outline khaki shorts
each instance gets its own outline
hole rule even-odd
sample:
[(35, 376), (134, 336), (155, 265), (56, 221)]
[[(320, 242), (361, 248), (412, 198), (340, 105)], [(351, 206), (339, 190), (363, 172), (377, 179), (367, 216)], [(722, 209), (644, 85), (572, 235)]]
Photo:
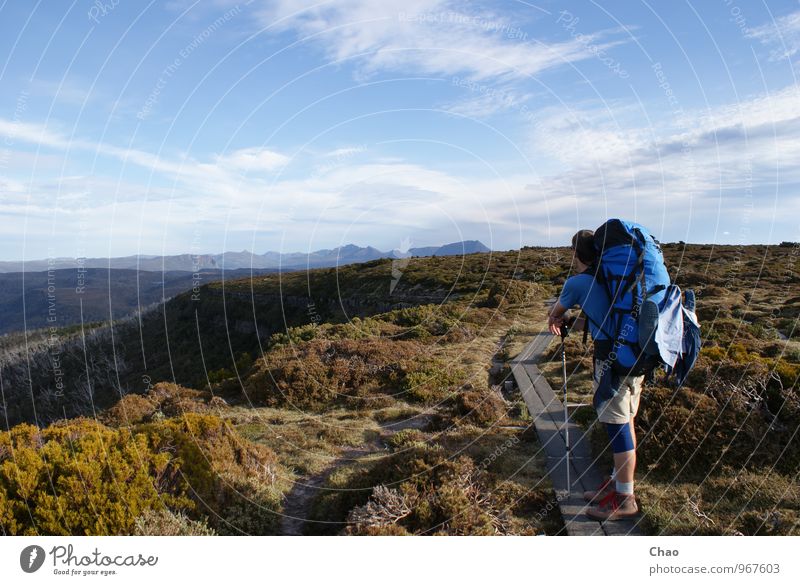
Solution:
[[(633, 419), (637, 414), (644, 376), (635, 376), (637, 377), (627, 376), (621, 380), (619, 391), (610, 399), (600, 404), (597, 410), (598, 420), (603, 423), (624, 424)], [(598, 376), (602, 365), (602, 360), (595, 360), (595, 372)], [(593, 380), (593, 394), (597, 387), (597, 381), (596, 376)]]

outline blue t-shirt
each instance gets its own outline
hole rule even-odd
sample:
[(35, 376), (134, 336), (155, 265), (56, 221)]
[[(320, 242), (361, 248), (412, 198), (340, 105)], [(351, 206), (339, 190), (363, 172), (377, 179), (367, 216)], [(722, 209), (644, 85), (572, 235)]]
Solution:
[(578, 274), (568, 278), (565, 282), (558, 302), (568, 310), (578, 304), (589, 318), (589, 328), (594, 340), (610, 338), (600, 330), (600, 326), (607, 331), (610, 330), (609, 300), (606, 292), (600, 284), (596, 283), (593, 277), (588, 274)]

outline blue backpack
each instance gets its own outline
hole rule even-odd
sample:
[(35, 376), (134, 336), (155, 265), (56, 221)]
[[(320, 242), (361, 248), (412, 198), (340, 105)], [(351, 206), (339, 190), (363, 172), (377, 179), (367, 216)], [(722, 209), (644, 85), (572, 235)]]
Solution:
[[(656, 367), (663, 366), (669, 374), (676, 373), (681, 385), (692, 367), (699, 351), (699, 327), (694, 312), (693, 293), (687, 290), (687, 298), (692, 297), (691, 311), (682, 305), (680, 288), (671, 282), (659, 243), (643, 225), (618, 219), (610, 219), (594, 232), (594, 243), (598, 260), (594, 268), (596, 281), (605, 289), (610, 301), (610, 309), (600, 327), (610, 340), (595, 342), (596, 357), (606, 361), (612, 374), (637, 376), (645, 374), (651, 377)], [(606, 383), (613, 385), (610, 377), (604, 376)]]

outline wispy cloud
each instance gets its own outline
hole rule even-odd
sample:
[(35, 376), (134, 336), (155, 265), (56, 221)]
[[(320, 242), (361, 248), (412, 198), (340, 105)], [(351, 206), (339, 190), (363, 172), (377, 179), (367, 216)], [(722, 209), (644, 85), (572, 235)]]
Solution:
[(790, 85), (774, 93), (752, 97), (735, 104), (721, 105), (710, 109), (687, 112), (683, 118), (649, 126), (636, 125), (637, 108), (630, 104), (599, 104), (573, 108), (550, 108), (539, 113), (533, 126), (533, 147), (575, 166), (630, 164), (656, 157), (662, 159), (682, 154), (684, 149), (696, 154), (698, 159), (714, 161), (731, 147), (731, 155), (742, 159), (746, 157), (773, 167), (776, 161), (789, 161), (800, 150), (800, 85)]
[[(535, 97), (533, 93), (519, 90), (509, 85), (497, 86), (485, 86), (481, 84), (473, 85), (466, 82), (466, 87), (472, 94), (463, 99), (446, 103), (441, 107), (446, 111), (472, 118), (487, 118), (502, 113), (510, 112), (520, 114), (523, 118), (530, 117), (532, 111), (527, 104)], [(460, 80), (454, 82), (459, 85)]]
[(278, 0), (263, 7), (260, 13), (262, 23), (278, 30), (293, 31), (313, 45), (321, 46), (328, 58), (335, 61), (352, 60), (364, 75), (386, 70), (411, 72), (433, 75), (464, 75), (476, 80), (490, 79), (507, 80), (536, 75), (546, 70), (591, 57), (594, 53), (587, 45), (587, 41), (596, 49), (608, 49), (621, 41), (603, 41), (600, 34), (586, 34), (583, 38), (559, 42), (544, 42), (530, 37), (513, 20), (488, 11), (467, 11), (463, 4), (447, 0), (343, 0), (335, 2), (317, 3), (312, 0)]
[(240, 149), (227, 154), (216, 157), (216, 164), (224, 168), (228, 167), (247, 172), (271, 171), (286, 164), (289, 160), (287, 156), (271, 150), (255, 147)]
[[(461, 233), (487, 240), (500, 230), (506, 243), (520, 233), (520, 244), (534, 240), (560, 243), (574, 228), (592, 226), (612, 214), (634, 217), (668, 238), (693, 240), (688, 230), (699, 230), (706, 241), (717, 222), (736, 235), (736, 225), (789, 222), (800, 213), (800, 202), (792, 190), (800, 187), (800, 89), (794, 84), (779, 91), (707, 110), (687, 111), (685, 118), (647, 127), (641, 124), (640, 106), (623, 102), (603, 106), (585, 102), (574, 108), (544, 110), (531, 127), (533, 160), (553, 159), (561, 168), (545, 176), (503, 173), (501, 178), (470, 178), (371, 150), (351, 146), (315, 155), (317, 161), (337, 161), (303, 174), (302, 170), (314, 168), (314, 160), (288, 159), (285, 154), (253, 147), (210, 156), (204, 159), (160, 157), (148, 152), (69, 138), (42, 126), (0, 121), (0, 134), (13, 132), (17, 143), (25, 141), (55, 149), (83, 149), (132, 164), (174, 180), (174, 187), (167, 188), (75, 173), (49, 182), (41, 179), (29, 184), (10, 178), (0, 187), (8, 197), (0, 208), (3, 216), (26, 216), (30, 232), (70, 237), (73, 222), (53, 223), (53, 217), (85, 216), (89, 225), (109, 227), (90, 232), (96, 241), (113, 236), (115, 245), (133, 241), (146, 242), (146, 253), (185, 251), (201, 225), (204, 250), (223, 250), (232, 237), (238, 247), (250, 237), (256, 250), (274, 249), (284, 233), (289, 235), (292, 249), (307, 236), (311, 247), (325, 247), (338, 240), (377, 244), (412, 236), (420, 242), (420, 230), (455, 238)], [(780, 200), (781, 213), (776, 216), (772, 206)], [(754, 238), (764, 242), (767, 233)], [(295, 172), (283, 174), (284, 166)]]
[(334, 158), (339, 159), (351, 157), (364, 152), (368, 149), (363, 145), (357, 145), (355, 146), (350, 146), (337, 148), (324, 153), (322, 157), (329, 158)]
[(800, 10), (777, 19), (772, 23), (759, 26), (748, 30), (747, 36), (754, 39), (771, 48), (771, 58), (775, 60), (794, 57), (800, 50)]
[(96, 143), (80, 138), (68, 137), (41, 124), (19, 122), (0, 118), (0, 136), (4, 136), (13, 143), (26, 143), (47, 149), (85, 151), (101, 157), (109, 157), (158, 173), (162, 173), (174, 178), (192, 182), (221, 178), (239, 173), (256, 173), (273, 170), (287, 163), (289, 159), (285, 154), (259, 147), (249, 147), (214, 156), (211, 161), (198, 161), (188, 157), (173, 159), (138, 149), (123, 147), (107, 143)]
[(633, 123), (629, 105), (617, 103), (577, 104), (572, 107), (562, 106), (554, 106), (538, 110), (532, 118), (531, 147), (541, 159), (554, 159), (563, 164), (578, 166), (604, 164), (608, 161), (627, 160), (633, 152), (643, 147), (649, 139), (648, 129), (638, 127)]
[(57, 132), (51, 131), (44, 125), (0, 118), (0, 136), (5, 137), (9, 143), (23, 142), (42, 145), (42, 146), (61, 149), (69, 147), (71, 140)]
[[(777, 92), (704, 111), (687, 112), (686, 116), (667, 125), (639, 126), (629, 104), (603, 109), (598, 105), (570, 110), (551, 110), (533, 125), (531, 143), (535, 153), (555, 157), (562, 166), (562, 172), (548, 176), (530, 187), (532, 191), (548, 193), (548, 201), (573, 201), (573, 208), (561, 216), (561, 223), (575, 217), (592, 217), (596, 221), (611, 214), (637, 214), (656, 225), (661, 221), (666, 232), (682, 228), (707, 229), (717, 222), (747, 226), (756, 222), (785, 224), (800, 211), (800, 168), (795, 164), (800, 156), (800, 87), (792, 85)], [(529, 217), (543, 217), (548, 211), (543, 208)], [(776, 217), (773, 207), (778, 201), (782, 212)], [(761, 233), (756, 239), (765, 240), (767, 233)]]
[(88, 84), (82, 83), (75, 79), (63, 79), (59, 81), (40, 79), (36, 79), (30, 82), (30, 89), (32, 93), (48, 97), (54, 101), (64, 104), (83, 106), (93, 99), (97, 99), (100, 95), (100, 90), (96, 88), (91, 88)]

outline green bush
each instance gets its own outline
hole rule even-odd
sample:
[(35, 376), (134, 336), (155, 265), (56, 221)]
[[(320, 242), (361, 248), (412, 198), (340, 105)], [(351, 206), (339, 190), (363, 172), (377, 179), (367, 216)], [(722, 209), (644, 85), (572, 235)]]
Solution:
[(175, 483), (179, 466), (171, 453), (154, 448), (146, 435), (125, 429), (113, 430), (89, 419), (76, 419), (67, 423), (57, 423), (42, 430), (27, 424), (17, 425), (7, 432), (0, 433), (0, 525), (6, 535), (99, 535), (130, 534), (139, 515), (149, 509), (191, 507), (191, 503), (182, 487)]
[(442, 399), (461, 379), (463, 373), (460, 369), (448, 367), (439, 360), (429, 355), (429, 351), (420, 342), (414, 341), (367, 338), (363, 339), (316, 339), (291, 347), (276, 347), (269, 351), (245, 383), (245, 391), (250, 399), (271, 406), (292, 405), (296, 407), (319, 410), (337, 404), (347, 406), (376, 405), (374, 398), (382, 394), (423, 402), (430, 402)]
[(796, 388), (798, 384), (798, 380), (800, 377), (800, 364), (791, 364), (780, 359), (775, 365), (775, 373), (779, 376), (782, 385), (784, 389)]
[(418, 357), (415, 363), (406, 362), (403, 367), (395, 377), (398, 381), (400, 393), (396, 397), (426, 404), (434, 404), (442, 401), (456, 391), (459, 385), (463, 383), (465, 375), (461, 368), (446, 365), (439, 360), (431, 357), (426, 358)]
[(410, 446), (417, 446), (426, 442), (423, 434), (419, 429), (408, 428), (410, 429), (403, 429), (391, 435), (387, 441), (388, 446), (394, 451), (401, 450)]
[(495, 283), (490, 289), (485, 302), (485, 306), (493, 308), (503, 308), (529, 305), (536, 297), (539, 291), (535, 283), (511, 279)]
[(242, 438), (226, 421), (216, 416), (190, 413), (179, 419), (168, 419), (161, 422), (141, 425), (138, 430), (147, 434), (155, 449), (171, 451), (179, 463), (181, 472), (199, 511), (208, 516), (208, 524), (222, 534), (276, 534), (279, 529), (278, 514), (280, 507), (278, 488), (279, 467), (276, 456), (270, 449)]
[(134, 425), (152, 420), (159, 417), (170, 417), (179, 416), (187, 412), (208, 412), (210, 394), (171, 383), (164, 382), (154, 385), (146, 395), (129, 394), (120, 399), (116, 404), (99, 414), (98, 418), (105, 424), (116, 427)]
[(192, 520), (182, 512), (174, 512), (168, 509), (158, 510), (146, 509), (135, 521), (134, 535), (141, 536), (212, 536), (218, 534), (204, 522)]
[(800, 421), (800, 400), (792, 389), (781, 390), (771, 385), (768, 365), (762, 362), (740, 363), (723, 361), (712, 366), (696, 366), (689, 379), (691, 386), (678, 389), (651, 386), (643, 393), (636, 424), (644, 438), (636, 449), (642, 465), (671, 479), (679, 472), (685, 477), (704, 477), (713, 469), (726, 465), (753, 468), (767, 462), (780, 472), (796, 474), (800, 466), (797, 445), (799, 439), (794, 433)]
[[(56, 423), (44, 429), (22, 423), (0, 434), (0, 529), (7, 535), (125, 535), (138, 530), (137, 521), (154, 511), (165, 514), (184, 514), (191, 520), (209, 525), (220, 533), (277, 534), (280, 503), (277, 459), (270, 449), (245, 440), (223, 420), (215, 416), (188, 412), (181, 417), (117, 428), (107, 427), (98, 421), (80, 418)], [(182, 523), (164, 516), (164, 526)]]

